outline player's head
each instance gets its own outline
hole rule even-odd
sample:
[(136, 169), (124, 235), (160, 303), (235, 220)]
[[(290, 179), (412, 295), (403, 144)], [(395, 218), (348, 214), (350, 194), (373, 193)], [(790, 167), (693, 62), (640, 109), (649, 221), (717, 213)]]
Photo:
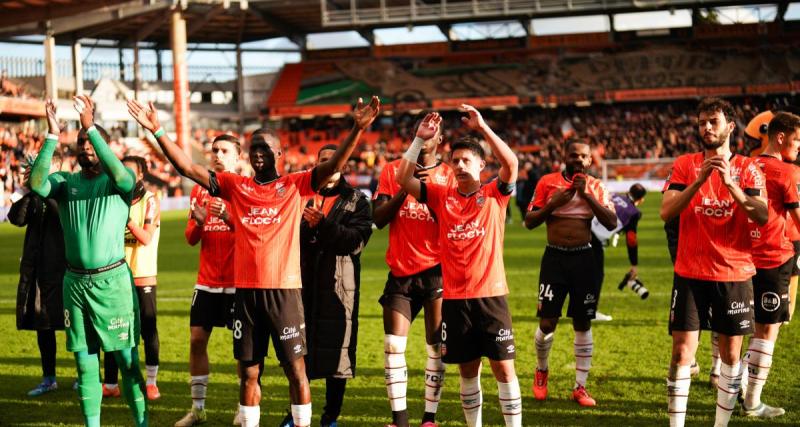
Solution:
[(479, 181), (481, 171), (486, 167), (485, 157), (485, 153), (481, 145), (475, 138), (467, 136), (460, 139), (451, 145), (451, 162), (457, 182), (464, 182)]
[(644, 186), (638, 183), (634, 183), (629, 189), (628, 194), (630, 198), (636, 206), (640, 205), (644, 200), (647, 192)]
[(147, 162), (143, 157), (130, 155), (125, 157), (121, 160), (123, 164), (134, 172), (136, 176), (137, 182), (142, 180), (148, 169)]
[(729, 142), (729, 138), (735, 127), (735, 113), (732, 105), (728, 102), (719, 98), (711, 98), (702, 99), (698, 106), (698, 128), (702, 143), (705, 149), (710, 150), (716, 149)]
[(576, 138), (571, 138), (565, 143), (564, 154), (564, 161), (567, 175), (572, 175), (576, 173), (584, 173), (591, 164), (592, 163), (591, 148), (589, 144), (584, 140)]
[(760, 154), (769, 143), (768, 131), (769, 123), (775, 115), (772, 111), (767, 110), (756, 115), (747, 125), (744, 130), (745, 148), (745, 153), (752, 156)]
[[(99, 160), (91, 143), (89, 140), (87, 133), (85, 129), (81, 129), (78, 134), (76, 147), (78, 164), (80, 165), (82, 169), (87, 169), (95, 167), (99, 164)], [(111, 140), (110, 136), (106, 130), (99, 125), (95, 125), (95, 127), (106, 142)]]
[(224, 134), (216, 137), (212, 143), (211, 152), (212, 156), (211, 160), (212, 166), (216, 172), (220, 172), (225, 171), (230, 172), (234, 172), (241, 152), (241, 146), (238, 138), (232, 135)]
[(250, 164), (256, 174), (264, 173), (272, 170), (276, 170), (276, 161), (282, 154), (280, 146), (280, 142), (277, 134), (274, 130), (266, 128), (260, 128), (253, 133), (251, 137), (251, 142), (249, 150)]
[[(443, 140), (443, 130), (441, 125), (440, 125), (436, 134), (434, 137), (425, 141), (422, 148), (422, 152), (428, 153), (435, 152), (437, 147)], [(419, 127), (422, 123), (424, 119), (431, 111), (424, 110), (417, 115), (417, 119), (414, 125), (414, 129), (415, 135)]]
[[(333, 157), (335, 153), (338, 148), (338, 146), (334, 144), (326, 144), (320, 148), (318, 152), (318, 156), (317, 165), (321, 163), (329, 160)], [(335, 172), (328, 181), (330, 183), (334, 183), (338, 182), (341, 176), (341, 171)]]
[(800, 116), (786, 112), (777, 112), (768, 125), (768, 136), (771, 145), (780, 149), (782, 158), (793, 163), (798, 157), (798, 149), (800, 149)]
[(254, 144), (266, 144), (273, 153), (276, 160), (282, 157), (282, 150), (278, 133), (273, 129), (264, 127), (258, 129), (251, 134), (251, 146)]

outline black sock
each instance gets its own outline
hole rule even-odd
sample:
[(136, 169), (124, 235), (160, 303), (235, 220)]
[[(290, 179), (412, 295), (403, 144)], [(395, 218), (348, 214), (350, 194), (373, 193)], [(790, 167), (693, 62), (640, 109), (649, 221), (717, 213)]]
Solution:
[(37, 330), (37, 340), (40, 352), (43, 377), (56, 377), (56, 372), (55, 368), (56, 364), (56, 337), (55, 330), (51, 329), (46, 330)]
[(436, 414), (434, 413), (429, 412), (425, 412), (422, 419), (422, 423), (429, 422), (435, 422), (435, 418)]
[(393, 420), (393, 424), (398, 427), (409, 427), (409, 419), (407, 410), (400, 411), (392, 411)]

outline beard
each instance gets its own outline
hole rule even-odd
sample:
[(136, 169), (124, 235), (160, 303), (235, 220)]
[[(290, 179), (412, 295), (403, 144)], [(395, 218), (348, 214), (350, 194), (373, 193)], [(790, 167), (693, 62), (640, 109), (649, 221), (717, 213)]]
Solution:
[(77, 155), (77, 159), (79, 166), (83, 169), (90, 169), (94, 167), (97, 163), (92, 161), (88, 157), (81, 155)]
[(716, 140), (710, 142), (703, 138), (702, 143), (704, 149), (709, 150), (713, 150), (718, 148), (722, 146), (728, 139), (729, 133), (720, 132)]
[(565, 170), (568, 176), (572, 176), (576, 173), (580, 173), (584, 171), (584, 168), (582, 164), (576, 165), (572, 163), (567, 163), (565, 167)]

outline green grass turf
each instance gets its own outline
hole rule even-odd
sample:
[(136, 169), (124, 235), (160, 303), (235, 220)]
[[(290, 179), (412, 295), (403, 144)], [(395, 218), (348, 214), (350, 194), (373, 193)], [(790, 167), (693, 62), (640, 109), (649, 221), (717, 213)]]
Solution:
[[(629, 290), (619, 291), (615, 287), (628, 267), (625, 246), (607, 249), (606, 282), (599, 309), (614, 316), (613, 322), (598, 324), (594, 328), (595, 352), (588, 387), (599, 403), (595, 409), (582, 409), (569, 399), (574, 373), (571, 324), (563, 322), (557, 332), (551, 356), (550, 397), (546, 402), (533, 401), (530, 389), (535, 363), (533, 340), (539, 264), (545, 240), (544, 227), (532, 232), (521, 228), (517, 212), (515, 222), (506, 229), (505, 258), (517, 349), (517, 370), (523, 393), (524, 425), (635, 426), (667, 425), (665, 381), (670, 352), (670, 337), (666, 334), (669, 296), (672, 274), (661, 222), (658, 216), (659, 195), (650, 195), (644, 207), (644, 217), (640, 227), (640, 274), (652, 295), (643, 302)], [(64, 351), (64, 334), (58, 333), (58, 364), (59, 390), (38, 398), (27, 398), (25, 393), (39, 381), (40, 367), (34, 332), (15, 330), (15, 301), (18, 259), (22, 244), (23, 230), (4, 224), (0, 225), (0, 425), (80, 425), (82, 421), (76, 395), (70, 388), (75, 375), (73, 357)], [(163, 398), (149, 405), (151, 426), (170, 426), (190, 408), (187, 359), (189, 342), (188, 313), (198, 260), (196, 248), (187, 247), (183, 237), (184, 212), (165, 213), (161, 241), (158, 299), (161, 358), (159, 385)], [(387, 270), (384, 259), (388, 231), (376, 231), (363, 255), (362, 290), (357, 378), (349, 382), (341, 423), (345, 425), (381, 426), (391, 420), (383, 379), (383, 339), (381, 309), (377, 301), (384, 285)], [(764, 394), (764, 401), (786, 407), (788, 414), (769, 425), (800, 425), (800, 403), (794, 395), (800, 383), (792, 362), (800, 357), (797, 342), (799, 320), (782, 329), (772, 370)], [(237, 403), (237, 388), (230, 333), (225, 330), (215, 330), (209, 346), (212, 371), (207, 403), (210, 425), (229, 425)], [(703, 373), (692, 385), (687, 425), (713, 425), (716, 393), (708, 388), (709, 334), (702, 335), (698, 358)], [(413, 424), (418, 425), (423, 409), (423, 373), (425, 358), (422, 321), (412, 327), (407, 355), (409, 367), (409, 406)], [(274, 358), (268, 360), (261, 405), (263, 426), (276, 426), (288, 407), (287, 386)], [(459, 399), (456, 369), (450, 367), (439, 412), (440, 426), (464, 425)], [(496, 385), (486, 364), (483, 373), (484, 403), (483, 418), (486, 425), (503, 425), (498, 406)], [(131, 425), (127, 408), (120, 399), (110, 399), (103, 403), (103, 425)], [(324, 398), (324, 384), (317, 382), (311, 384), (314, 401), (314, 425), (318, 425)], [(735, 415), (730, 425), (767, 425)]]

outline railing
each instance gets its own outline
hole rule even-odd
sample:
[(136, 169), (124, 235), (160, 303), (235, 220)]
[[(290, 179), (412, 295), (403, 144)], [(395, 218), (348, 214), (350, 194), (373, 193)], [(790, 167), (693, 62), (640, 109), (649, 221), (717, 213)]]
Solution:
[[(105, 77), (113, 80), (126, 81), (133, 81), (134, 73), (133, 63), (123, 63), (122, 68), (118, 62), (106, 62), (90, 61), (83, 64), (83, 74), (85, 80), (95, 81)], [(45, 71), (44, 59), (11, 57), (0, 57), (0, 70), (6, 71), (11, 78), (39, 77), (44, 75)], [(236, 66), (188, 66), (188, 78), (190, 82), (222, 82), (236, 80)], [(141, 81), (158, 81), (158, 64), (140, 64)], [(70, 60), (61, 59), (56, 61), (56, 72), (58, 76), (72, 76), (72, 65)], [(249, 75), (273, 72), (277, 72), (280, 67), (243, 67), (243, 75)], [(173, 69), (171, 64), (162, 64), (162, 81), (171, 81), (173, 77)]]

